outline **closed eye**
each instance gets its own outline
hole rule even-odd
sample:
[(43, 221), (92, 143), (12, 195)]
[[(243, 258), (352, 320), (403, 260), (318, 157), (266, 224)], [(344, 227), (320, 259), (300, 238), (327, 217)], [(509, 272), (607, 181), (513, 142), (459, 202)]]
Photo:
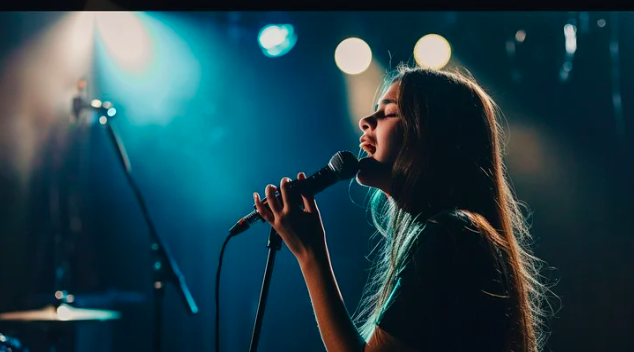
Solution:
[(389, 115), (381, 114), (377, 114), (377, 116), (376, 118), (380, 120), (381, 119), (395, 117), (399, 116), (398, 115), (397, 113), (392, 113), (394, 114), (387, 114)]

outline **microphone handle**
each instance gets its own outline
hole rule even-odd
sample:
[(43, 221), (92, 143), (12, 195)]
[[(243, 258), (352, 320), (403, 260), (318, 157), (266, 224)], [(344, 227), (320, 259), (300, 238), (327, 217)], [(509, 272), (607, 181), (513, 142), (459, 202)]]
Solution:
[[(339, 181), (339, 177), (337, 175), (329, 165), (328, 165), (304, 180), (294, 180), (289, 182), (289, 190), (295, 190), (297, 189), (304, 194), (307, 194), (313, 196)], [(252, 224), (258, 221), (264, 221), (262, 217), (258, 214), (257, 210), (254, 209), (251, 213), (239, 220), (229, 231), (230, 235), (234, 236), (247, 230), (250, 226)], [(265, 197), (262, 202), (264, 206), (268, 206), (268, 201)], [(274, 195), (279, 199), (281, 199), (281, 195), (279, 191)]]
[[(302, 193), (312, 196), (319, 193), (339, 180), (336, 174), (329, 165), (328, 165), (304, 180), (293, 180), (289, 182), (288, 187), (289, 191), (298, 190)], [(262, 201), (263, 205), (268, 205), (268, 201), (266, 197)], [(279, 199), (281, 199), (281, 194), (279, 190), (275, 195)]]

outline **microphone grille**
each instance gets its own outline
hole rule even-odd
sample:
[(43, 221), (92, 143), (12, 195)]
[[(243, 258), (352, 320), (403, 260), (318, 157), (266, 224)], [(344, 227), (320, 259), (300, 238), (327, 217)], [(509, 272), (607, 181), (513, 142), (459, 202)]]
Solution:
[(357, 158), (352, 152), (348, 151), (339, 151), (331, 158), (329, 163), (330, 167), (338, 176), (342, 180), (349, 179), (355, 176), (359, 169), (359, 163)]

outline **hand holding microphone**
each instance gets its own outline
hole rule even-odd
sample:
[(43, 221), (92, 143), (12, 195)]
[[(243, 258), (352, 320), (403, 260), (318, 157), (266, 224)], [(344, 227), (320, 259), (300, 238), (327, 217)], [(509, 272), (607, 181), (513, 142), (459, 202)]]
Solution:
[[(355, 155), (349, 151), (339, 151), (329, 161), (328, 165), (309, 177), (289, 182), (288, 189), (293, 191), (297, 190), (300, 194), (312, 196), (342, 180), (350, 179), (355, 176), (359, 169), (359, 163)], [(233, 236), (237, 235), (247, 230), (253, 223), (264, 220), (256, 209), (242, 218), (229, 230), (229, 234)], [(266, 207), (268, 207), (269, 198), (274, 197), (267, 194), (267, 198), (262, 200), (262, 204)], [(275, 198), (282, 200), (282, 195), (275, 188)]]
[(269, 184), (265, 190), (266, 199), (261, 199), (258, 193), (254, 193), (254, 203), (255, 210), (238, 221), (230, 230), (230, 235), (236, 235), (248, 229), (252, 223), (259, 221), (266, 221), (277, 231), (292, 252), (299, 258), (316, 245), (318, 246), (324, 243), (324, 232), (319, 211), (313, 196), (339, 181), (351, 178), (355, 176), (359, 168), (356, 156), (348, 151), (339, 151), (331, 158), (328, 165), (309, 177), (299, 172), (297, 180), (293, 181), (286, 177), (281, 180), (279, 188)]
[[(319, 251), (325, 247), (325, 234), (319, 210), (313, 196), (301, 194), (298, 190), (290, 187), (292, 181), (286, 177), (281, 180), (279, 189), (270, 183), (265, 190), (268, 206), (263, 203), (258, 193), (254, 193), (255, 209), (261, 217), (273, 227), (283, 240), (291, 252), (299, 259), (314, 251)], [(304, 173), (299, 173), (296, 181), (305, 181), (306, 177)], [(276, 196), (279, 192), (281, 197)]]

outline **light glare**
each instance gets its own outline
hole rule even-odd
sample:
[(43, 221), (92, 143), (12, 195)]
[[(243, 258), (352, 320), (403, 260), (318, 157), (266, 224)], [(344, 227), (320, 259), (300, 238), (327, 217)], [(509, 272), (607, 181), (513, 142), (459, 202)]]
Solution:
[(571, 55), (575, 53), (577, 49), (577, 42), (576, 35), (577, 29), (574, 25), (570, 24), (566, 24), (564, 27), (565, 42), (565, 46), (567, 54)]
[(515, 35), (515, 38), (518, 42), (523, 43), (526, 37), (526, 32), (523, 30), (518, 30)]
[(71, 315), (71, 311), (68, 306), (62, 305), (61, 305), (56, 309), (57, 315), (59, 320), (65, 321), (69, 319)]
[(340, 70), (351, 75), (359, 74), (365, 71), (369, 66), (372, 60), (372, 53), (368, 44), (360, 38), (349, 38), (342, 41), (337, 47), (335, 51), (335, 61)]
[(263, 27), (258, 35), (258, 42), (264, 54), (269, 57), (279, 57), (289, 52), (295, 45), (297, 38), (293, 26), (289, 24), (279, 25), (275, 25), (271, 24)]
[(154, 49), (152, 39), (146, 27), (141, 21), (137, 15), (131, 12), (109, 12), (99, 12), (95, 14), (96, 25), (100, 38), (108, 53), (122, 69), (141, 72), (152, 66), (149, 64), (154, 55)]
[(451, 57), (451, 47), (448, 41), (442, 36), (435, 34), (428, 34), (419, 39), (414, 48), (414, 56), (418, 66), (435, 69), (441, 69), (448, 63)]
[(288, 29), (284, 28), (281, 28), (277, 26), (268, 26), (263, 29), (260, 38), (260, 43), (264, 49), (270, 49), (276, 46), (281, 44), (285, 41), (288, 34)]

